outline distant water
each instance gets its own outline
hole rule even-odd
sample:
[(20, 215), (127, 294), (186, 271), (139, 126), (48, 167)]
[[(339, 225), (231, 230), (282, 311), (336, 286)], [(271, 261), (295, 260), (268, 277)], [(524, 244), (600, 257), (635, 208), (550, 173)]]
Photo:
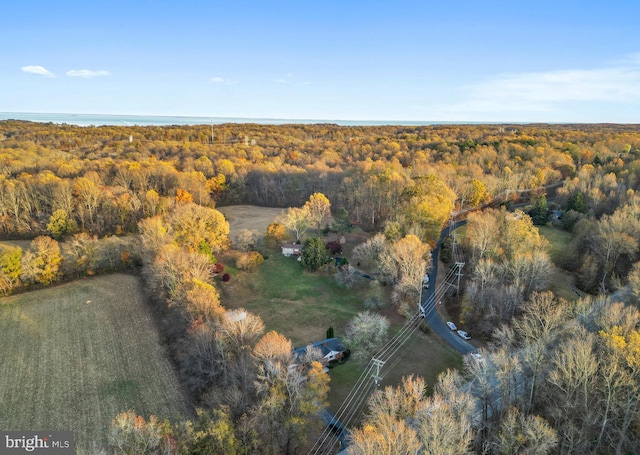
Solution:
[(22, 113), (0, 112), (0, 120), (6, 120), (10, 119), (59, 124), (63, 123), (82, 126), (118, 125), (120, 126), (137, 125), (141, 126), (184, 125), (239, 123), (271, 124), (275, 125), (288, 124), (308, 124), (331, 123), (346, 126), (404, 125), (411, 126), (442, 124), (453, 124), (476, 123), (474, 122), (450, 122), (406, 121), (367, 121), (333, 120), (288, 119), (254, 118), (210, 117), (165, 116), (121, 115), (97, 114), (28, 113)]

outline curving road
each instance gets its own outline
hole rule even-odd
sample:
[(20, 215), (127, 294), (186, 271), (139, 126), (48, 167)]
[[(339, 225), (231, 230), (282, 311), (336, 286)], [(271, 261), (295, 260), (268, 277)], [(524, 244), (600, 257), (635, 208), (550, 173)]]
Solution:
[(426, 290), (422, 291), (420, 304), (426, 316), (425, 320), (431, 329), (460, 353), (464, 355), (468, 354), (477, 350), (477, 348), (461, 338), (442, 321), (435, 307), (437, 303), (434, 297), (436, 286), (436, 279), (438, 271), (438, 257), (441, 244), (448, 237), (452, 231), (465, 224), (467, 220), (460, 220), (442, 230), (440, 238), (435, 248), (432, 252), (432, 257), (433, 267), (431, 273), (431, 286)]

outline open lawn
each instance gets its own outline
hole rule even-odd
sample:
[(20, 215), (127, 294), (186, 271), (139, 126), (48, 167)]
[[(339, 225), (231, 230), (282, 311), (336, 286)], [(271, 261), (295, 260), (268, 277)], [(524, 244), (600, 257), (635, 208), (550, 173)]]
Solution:
[(555, 227), (547, 226), (538, 226), (538, 229), (541, 235), (545, 237), (550, 242), (550, 255), (553, 261), (557, 264), (561, 263), (562, 258), (565, 254), (566, 249), (571, 240), (571, 233)]
[(263, 236), (269, 224), (286, 209), (280, 208), (274, 208), (245, 205), (233, 205), (235, 206), (218, 207), (217, 209), (224, 215), (230, 226), (230, 235), (232, 242), (240, 231), (246, 229), (256, 232)]
[(29, 247), (32, 241), (28, 240), (6, 240), (4, 241), (0, 241), (0, 252), (8, 248), (19, 247), (24, 251), (26, 251)]
[(114, 274), (87, 279), (0, 299), (0, 412), (0, 428), (4, 430), (74, 430), (79, 453), (93, 453), (106, 444), (109, 423), (120, 411), (131, 409), (147, 418), (151, 413), (165, 419), (185, 416), (188, 411), (172, 368), (165, 355), (146, 305), (140, 282), (136, 277), (122, 274)]
[[(366, 285), (361, 289), (349, 290), (337, 286), (332, 276), (304, 272), (294, 257), (287, 258), (275, 251), (254, 274), (236, 274), (230, 283), (219, 283), (223, 305), (228, 308), (245, 308), (262, 318), (268, 330), (275, 330), (292, 340), (294, 347), (299, 347), (326, 337), (326, 329), (332, 325), (336, 337), (343, 337), (345, 324), (359, 312), (365, 310), (363, 304)], [(426, 335), (418, 330), (405, 346), (413, 345), (402, 359), (390, 371), (382, 382), (383, 385), (398, 385), (403, 375), (415, 374), (424, 377), (429, 385), (434, 384), (438, 374), (448, 368), (461, 367), (461, 356), (435, 335)], [(336, 367), (329, 373), (331, 380), (331, 390), (329, 398), (332, 409), (336, 412), (364, 369), (354, 361), (349, 361)], [(392, 322), (390, 333), (396, 333), (405, 322), (393, 309), (386, 309)]]
[[(399, 352), (403, 354), (401, 360), (394, 364), (383, 367), (382, 371), (384, 376), (381, 382), (381, 387), (392, 386), (397, 386), (404, 376), (408, 376), (412, 374), (423, 377), (429, 386), (434, 385), (439, 374), (449, 368), (462, 369), (462, 357), (451, 347), (435, 335), (427, 335), (418, 329), (407, 341)], [(353, 361), (349, 361), (344, 364), (336, 366), (329, 371), (331, 389), (328, 395), (332, 411), (337, 412), (344, 400), (349, 394), (353, 386), (358, 380), (365, 367)], [(427, 392), (431, 394), (431, 387)]]
[(579, 296), (574, 290), (574, 277), (559, 266), (561, 264), (566, 253), (566, 249), (571, 240), (571, 233), (558, 228), (547, 226), (538, 226), (540, 234), (546, 238), (550, 244), (550, 255), (552, 260), (556, 265), (556, 269), (552, 275), (551, 290), (558, 296), (570, 301), (576, 300)]
[(363, 303), (365, 290), (349, 290), (339, 287), (333, 278), (325, 274), (305, 272), (295, 257), (283, 257), (278, 250), (273, 250), (266, 260), (256, 272), (249, 274), (237, 273), (230, 283), (220, 283), (222, 302), (226, 308), (244, 307), (262, 318), (268, 330), (275, 330), (291, 339), (296, 348), (326, 337), (326, 331), (330, 325), (334, 328), (336, 337), (344, 336), (343, 328), (351, 318), (364, 309)]

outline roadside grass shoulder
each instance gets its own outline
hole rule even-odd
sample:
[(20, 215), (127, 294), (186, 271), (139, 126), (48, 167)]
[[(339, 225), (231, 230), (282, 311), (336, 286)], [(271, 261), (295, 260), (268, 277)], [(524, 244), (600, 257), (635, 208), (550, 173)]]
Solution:
[(0, 299), (0, 381), (0, 428), (7, 430), (74, 430), (78, 453), (97, 453), (106, 446), (109, 423), (120, 412), (130, 409), (148, 418), (152, 413), (161, 418), (179, 419), (188, 415), (185, 401), (171, 365), (166, 357), (145, 302), (139, 278), (121, 273), (85, 279), (57, 286)]

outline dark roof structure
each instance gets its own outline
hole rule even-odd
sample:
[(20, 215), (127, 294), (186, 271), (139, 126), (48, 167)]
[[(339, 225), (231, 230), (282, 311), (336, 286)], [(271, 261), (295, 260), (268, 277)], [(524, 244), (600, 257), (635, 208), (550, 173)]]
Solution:
[[(313, 347), (319, 348), (321, 350), (323, 357), (333, 351), (342, 352), (346, 350), (344, 346), (339, 338), (328, 338), (309, 344)], [(295, 349), (294, 348), (293, 353), (294, 357), (298, 358), (304, 356), (307, 350), (307, 346), (299, 348)]]

